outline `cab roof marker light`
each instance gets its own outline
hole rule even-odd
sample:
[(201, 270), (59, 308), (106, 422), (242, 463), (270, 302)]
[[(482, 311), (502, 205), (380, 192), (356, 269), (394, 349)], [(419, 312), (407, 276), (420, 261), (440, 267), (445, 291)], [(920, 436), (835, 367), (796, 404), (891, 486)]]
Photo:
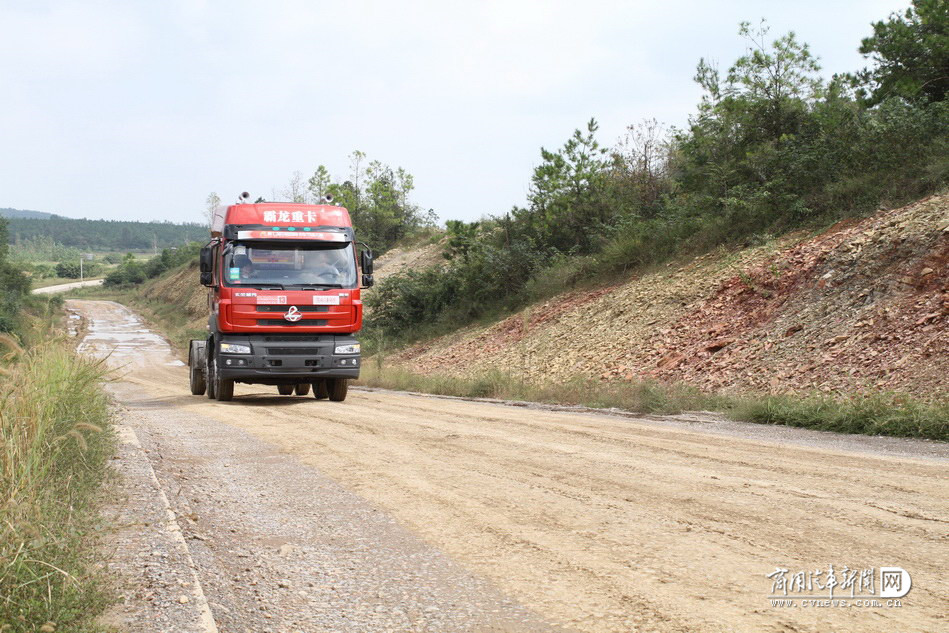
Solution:
[(237, 232), (236, 239), (242, 240), (249, 239), (268, 239), (301, 240), (333, 242), (339, 243), (348, 242), (345, 234), (325, 231), (311, 231), (307, 233), (285, 230), (279, 230), (275, 231), (270, 229), (260, 230), (242, 230)]

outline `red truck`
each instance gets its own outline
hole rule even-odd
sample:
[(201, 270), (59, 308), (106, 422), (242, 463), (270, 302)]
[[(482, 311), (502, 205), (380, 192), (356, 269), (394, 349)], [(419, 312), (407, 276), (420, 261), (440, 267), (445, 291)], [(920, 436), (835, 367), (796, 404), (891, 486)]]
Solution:
[(372, 252), (367, 245), (357, 242), (348, 210), (330, 203), (317, 205), (286, 203), (243, 204), (248, 194), (242, 194), (240, 203), (216, 210), (212, 221), (210, 242), (200, 251), (200, 282), (208, 288), (209, 315), (207, 339), (189, 342), (190, 393), (223, 401), (232, 400), (235, 382), (274, 385), (282, 395), (307, 395), (312, 389), (316, 399), (345, 400), (349, 380), (359, 378), (361, 346), (354, 335), (362, 325), (361, 289), (372, 285)]

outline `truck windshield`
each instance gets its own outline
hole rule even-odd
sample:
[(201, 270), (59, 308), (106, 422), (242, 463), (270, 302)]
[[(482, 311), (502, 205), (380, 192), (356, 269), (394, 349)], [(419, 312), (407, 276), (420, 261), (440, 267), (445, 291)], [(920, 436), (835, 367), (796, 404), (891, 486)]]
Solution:
[(223, 273), (224, 283), (229, 286), (262, 287), (270, 286), (289, 287), (329, 287), (352, 288), (356, 286), (357, 280), (353, 243), (289, 244), (269, 243), (237, 243), (225, 252)]

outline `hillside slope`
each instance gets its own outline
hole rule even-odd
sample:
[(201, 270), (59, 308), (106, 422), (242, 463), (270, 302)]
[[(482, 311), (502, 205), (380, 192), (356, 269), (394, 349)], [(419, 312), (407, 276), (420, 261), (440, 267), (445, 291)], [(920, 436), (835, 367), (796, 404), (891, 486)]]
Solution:
[(401, 351), (388, 362), (425, 374), (471, 375), (494, 369), (509, 371), (533, 382), (562, 381), (578, 375), (613, 381), (653, 378), (670, 382), (687, 382), (709, 390), (774, 392), (888, 389), (927, 395), (945, 394), (949, 385), (949, 275), (949, 195), (940, 195), (861, 220), (843, 222), (808, 240), (785, 239), (771, 246), (707, 255), (679, 268), (670, 267), (608, 288), (562, 295), (488, 327), (472, 328)]
[(436, 265), (445, 261), (442, 255), (444, 247), (441, 243), (424, 243), (419, 246), (409, 248), (397, 247), (391, 249), (377, 259), (374, 264), (374, 279), (377, 284), (388, 277), (410, 269), (419, 270)]
[(48, 219), (55, 216), (55, 214), (44, 212), (11, 208), (0, 208), (0, 217), (7, 218), (21, 218), (44, 219)]

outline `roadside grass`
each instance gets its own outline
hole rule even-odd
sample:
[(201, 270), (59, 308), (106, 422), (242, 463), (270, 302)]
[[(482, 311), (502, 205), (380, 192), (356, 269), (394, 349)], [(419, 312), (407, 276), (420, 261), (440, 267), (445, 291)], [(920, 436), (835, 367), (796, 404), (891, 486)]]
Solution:
[(490, 398), (598, 408), (616, 408), (639, 413), (672, 414), (690, 410), (708, 410), (720, 408), (723, 398), (705, 394), (694, 388), (683, 385), (668, 385), (647, 381), (632, 383), (605, 383), (578, 378), (564, 383), (531, 384), (504, 372), (496, 371), (469, 378), (421, 375), (399, 368), (382, 368), (370, 358), (364, 363), (358, 383), (362, 386), (445, 395), (476, 398)]
[(97, 570), (93, 534), (102, 527), (96, 506), (99, 486), (108, 472), (107, 463), (115, 444), (109, 421), (108, 401), (100, 386), (107, 373), (103, 363), (78, 357), (64, 340), (47, 336), (46, 340), (25, 350), (10, 335), (0, 335), (0, 504), (0, 630), (7, 632), (86, 632), (103, 630), (93, 620), (108, 604), (108, 590)]
[(867, 395), (855, 395), (844, 398), (834, 398), (824, 395), (797, 397), (785, 395), (775, 395), (742, 398), (733, 403), (729, 415), (739, 420), (769, 424), (777, 424), (837, 432), (924, 438), (949, 442), (949, 400), (925, 402), (895, 393), (874, 393)]
[[(60, 294), (37, 295), (30, 294), (23, 298), (21, 308), (12, 325), (19, 337), (19, 342), (28, 347), (44, 344), (49, 338), (52, 332), (61, 329), (61, 322), (63, 318), (63, 298)], [(4, 366), (3, 356), (9, 352), (0, 342), (0, 369)], [(0, 384), (3, 384), (3, 377), (0, 373)]]
[(630, 382), (603, 382), (580, 377), (564, 383), (530, 384), (500, 370), (466, 378), (446, 376), (426, 376), (395, 367), (383, 367), (378, 358), (366, 358), (358, 384), (368, 387), (475, 398), (491, 398), (608, 409), (613, 408), (643, 414), (674, 414), (686, 411), (716, 411), (736, 420), (765, 424), (776, 424), (843, 433), (923, 438), (949, 442), (949, 400), (927, 402), (900, 394), (880, 393), (842, 397), (823, 395), (734, 395), (709, 394), (687, 385), (670, 385), (652, 381)]
[(131, 295), (131, 291), (102, 286), (101, 285), (70, 289), (58, 294), (65, 299), (112, 300), (121, 302)]

